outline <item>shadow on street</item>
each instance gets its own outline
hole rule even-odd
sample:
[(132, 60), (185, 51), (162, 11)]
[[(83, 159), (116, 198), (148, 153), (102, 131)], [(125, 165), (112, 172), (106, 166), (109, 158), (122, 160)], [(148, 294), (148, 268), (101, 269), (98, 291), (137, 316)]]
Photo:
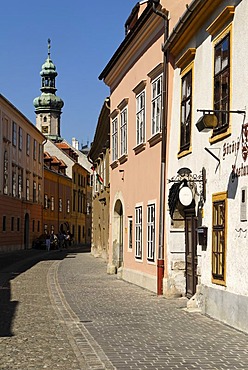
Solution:
[(68, 249), (58, 250), (48, 252), (43, 250), (35, 250), (31, 249), (5, 253), (0, 253), (0, 337), (9, 337), (13, 336), (12, 327), (19, 301), (11, 301), (11, 281), (24, 272), (31, 268), (36, 264), (42, 261), (49, 260), (61, 260), (65, 258), (74, 258), (76, 253), (90, 253), (90, 246), (81, 245), (79, 246), (73, 246)]

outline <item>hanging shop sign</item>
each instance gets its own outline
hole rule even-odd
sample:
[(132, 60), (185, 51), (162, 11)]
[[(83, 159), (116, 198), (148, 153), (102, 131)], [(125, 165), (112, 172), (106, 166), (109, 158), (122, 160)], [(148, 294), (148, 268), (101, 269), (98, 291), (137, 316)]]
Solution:
[(182, 205), (186, 207), (190, 205), (192, 203), (193, 197), (192, 190), (187, 186), (183, 186), (179, 191), (179, 200)]
[(173, 215), (177, 208), (179, 211), (178, 205), (181, 205), (180, 208), (182, 210), (186, 207), (190, 206), (195, 199), (195, 195), (198, 195), (200, 198), (199, 202), (202, 206), (206, 199), (206, 171), (203, 167), (199, 175), (193, 174), (191, 170), (185, 167), (178, 170), (177, 175), (168, 180), (169, 183), (173, 183), (171, 187), (170, 187), (168, 199), (169, 211), (171, 217), (173, 220)]
[(237, 138), (237, 140), (234, 140), (230, 142), (227, 142), (223, 144), (222, 155), (224, 161), (227, 156), (234, 155), (237, 159), (240, 148), (241, 150), (242, 157), (244, 162), (237, 164), (235, 159), (235, 163), (232, 167), (232, 173), (236, 176), (238, 177), (243, 176), (248, 176), (248, 164), (244, 163), (247, 161), (248, 155), (248, 123), (246, 123), (242, 125), (242, 127), (241, 138)]

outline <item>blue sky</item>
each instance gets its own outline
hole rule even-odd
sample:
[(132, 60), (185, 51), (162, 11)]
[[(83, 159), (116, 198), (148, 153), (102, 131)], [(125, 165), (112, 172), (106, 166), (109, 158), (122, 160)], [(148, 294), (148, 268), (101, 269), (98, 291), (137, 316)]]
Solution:
[(97, 121), (104, 99), (109, 93), (108, 87), (98, 77), (125, 36), (124, 25), (137, 0), (96, 0), (92, 1), (82, 0), (39, 1), (31, 0), (9, 0), (1, 3), (0, 42), (1, 57), (0, 62), (0, 93), (13, 103), (29, 120), (35, 124), (35, 116), (33, 104), (33, 99), (40, 95), (41, 80), (39, 75), (42, 65), (47, 57), (47, 39), (51, 38), (51, 58), (55, 65), (58, 73), (56, 81), (57, 95), (61, 97), (65, 103), (61, 120), (61, 135), (70, 142), (72, 137), (76, 137), (80, 143), (92, 142)]

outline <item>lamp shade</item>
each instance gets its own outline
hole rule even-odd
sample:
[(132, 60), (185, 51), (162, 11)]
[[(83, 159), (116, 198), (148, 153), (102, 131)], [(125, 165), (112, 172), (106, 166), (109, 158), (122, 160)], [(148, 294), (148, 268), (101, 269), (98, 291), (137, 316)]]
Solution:
[(217, 119), (216, 115), (212, 114), (205, 114), (201, 117), (200, 117), (196, 124), (196, 126), (199, 132), (207, 132), (214, 128), (216, 128), (218, 123), (218, 119)]

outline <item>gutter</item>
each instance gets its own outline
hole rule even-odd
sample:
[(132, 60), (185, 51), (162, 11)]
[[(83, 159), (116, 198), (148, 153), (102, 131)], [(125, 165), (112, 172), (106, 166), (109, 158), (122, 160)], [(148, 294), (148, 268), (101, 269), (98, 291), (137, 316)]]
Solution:
[[(167, 140), (168, 111), (168, 53), (167, 50), (164, 54), (164, 65), (163, 82), (162, 105), (161, 132), (162, 136), (161, 153), (160, 183), (160, 197), (159, 220), (159, 244), (158, 248), (157, 271), (157, 295), (162, 295), (163, 293), (164, 264), (164, 233), (165, 211), (165, 180), (166, 162)], [(169, 19), (168, 11), (164, 12), (160, 10), (158, 10), (156, 6), (161, 3), (159, 0), (150, 0), (153, 6), (152, 8), (153, 12), (164, 19), (164, 44), (168, 38)], [(163, 52), (163, 46), (162, 49)]]

